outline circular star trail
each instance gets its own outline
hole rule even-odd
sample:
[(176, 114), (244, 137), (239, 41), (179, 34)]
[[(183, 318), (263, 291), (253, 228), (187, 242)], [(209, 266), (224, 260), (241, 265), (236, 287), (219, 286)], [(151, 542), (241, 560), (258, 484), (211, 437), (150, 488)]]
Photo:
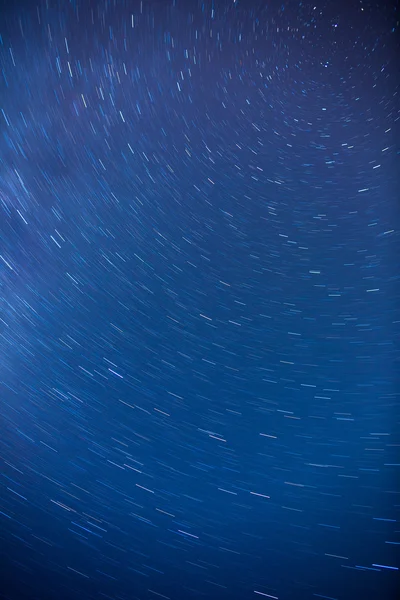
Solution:
[(397, 152), (399, 107), (398, 84), (398, 16), (393, 5), (368, 2), (268, 3), (245, 0), (41, 1), (2, 3), (0, 29), (0, 398), (1, 436), (0, 541), (4, 600), (25, 599), (179, 600), (192, 598), (301, 600), (393, 597), (398, 571), (398, 420), (396, 367), (398, 363), (399, 239)]

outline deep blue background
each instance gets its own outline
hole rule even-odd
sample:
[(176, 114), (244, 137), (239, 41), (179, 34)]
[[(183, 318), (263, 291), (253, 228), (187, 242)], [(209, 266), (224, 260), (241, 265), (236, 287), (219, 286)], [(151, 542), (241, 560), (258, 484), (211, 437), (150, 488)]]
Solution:
[(270, 3), (243, 1), (52, 2), (2, 4), (0, 27), (0, 446), (1, 450), (0, 537), (1, 569), (0, 598), (5, 600), (206, 598), (302, 600), (320, 598), (335, 600), (394, 598), (399, 569), (399, 353), (398, 68), (398, 14), (391, 3)]

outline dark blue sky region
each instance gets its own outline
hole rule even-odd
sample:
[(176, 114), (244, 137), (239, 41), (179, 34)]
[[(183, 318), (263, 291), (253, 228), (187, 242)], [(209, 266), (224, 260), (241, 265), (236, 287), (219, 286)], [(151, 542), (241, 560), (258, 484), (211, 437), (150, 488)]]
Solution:
[(390, 2), (271, 2), (234, 0), (38, 1), (1, 3), (0, 24), (0, 516), (1, 600), (185, 600), (205, 598), (228, 600), (389, 600), (395, 597), (400, 565), (399, 484), (399, 201), (398, 152), (399, 130), (398, 11)]

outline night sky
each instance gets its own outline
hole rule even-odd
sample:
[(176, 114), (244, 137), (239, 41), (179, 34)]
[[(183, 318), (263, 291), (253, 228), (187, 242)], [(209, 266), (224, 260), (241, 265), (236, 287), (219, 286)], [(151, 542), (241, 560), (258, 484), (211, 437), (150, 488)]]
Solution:
[(259, 0), (27, 1), (1, 2), (0, 23), (0, 600), (185, 600), (205, 598), (227, 600), (385, 600), (394, 598), (400, 569), (399, 303), (400, 297), (399, 123), (398, 12), (390, 2), (266, 2)]

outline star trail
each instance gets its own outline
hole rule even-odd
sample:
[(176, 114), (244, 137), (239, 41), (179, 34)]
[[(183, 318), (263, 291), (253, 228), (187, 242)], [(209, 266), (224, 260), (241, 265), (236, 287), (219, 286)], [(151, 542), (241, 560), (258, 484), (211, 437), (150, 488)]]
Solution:
[(0, 599), (5, 600), (170, 600), (209, 599), (338, 600), (394, 598), (400, 569), (399, 486), (399, 166), (399, 15), (395, 4), (364, 1), (266, 2), (258, 0), (18, 0), (0, 5)]

